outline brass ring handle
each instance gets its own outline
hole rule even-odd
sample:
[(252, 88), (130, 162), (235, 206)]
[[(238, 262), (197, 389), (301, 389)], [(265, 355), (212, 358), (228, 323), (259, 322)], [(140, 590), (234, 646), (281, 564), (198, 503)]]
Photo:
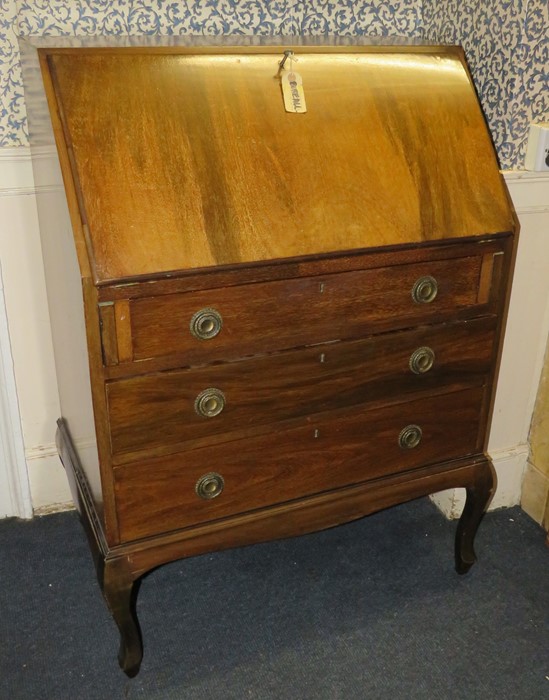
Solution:
[(412, 424), (402, 429), (399, 435), (398, 440), (399, 446), (403, 449), (412, 449), (418, 446), (422, 437), (422, 430), (418, 425)]
[(203, 340), (207, 340), (213, 338), (218, 335), (222, 328), (223, 322), (221, 314), (216, 310), (212, 308), (203, 308), (195, 313), (192, 317), (190, 324), (190, 330), (192, 335), (197, 338)]
[(435, 358), (435, 353), (429, 346), (424, 346), (416, 349), (409, 358), (409, 367), (412, 372), (419, 375), (427, 373), (433, 366)]
[(438, 285), (436, 279), (431, 276), (423, 276), (416, 281), (411, 292), (414, 302), (419, 303), (430, 303), (435, 299), (438, 293)]
[(223, 392), (215, 388), (208, 388), (203, 391), (196, 397), (194, 406), (196, 413), (200, 416), (210, 418), (217, 416), (223, 411), (226, 401)]
[(197, 482), (195, 486), (195, 492), (201, 499), (210, 500), (220, 495), (224, 488), (224, 479), (219, 473), (211, 472), (202, 476)]

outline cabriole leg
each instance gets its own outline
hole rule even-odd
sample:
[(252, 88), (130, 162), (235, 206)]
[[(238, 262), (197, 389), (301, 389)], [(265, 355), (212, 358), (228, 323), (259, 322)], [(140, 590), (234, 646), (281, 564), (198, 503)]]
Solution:
[(480, 463), (476, 469), (473, 483), (466, 487), (466, 502), (457, 527), (455, 546), (455, 561), (456, 571), (460, 574), (467, 573), (477, 558), (474, 551), (474, 539), (482, 518), (488, 507), (496, 488), (496, 478), (495, 471), (490, 461), (486, 459), (486, 462)]
[(138, 673), (143, 655), (142, 638), (136, 611), (136, 601), (140, 582), (135, 580), (119, 560), (107, 560), (104, 564), (103, 576), (100, 582), (106, 602), (120, 633), (120, 644), (118, 656), (120, 667), (129, 677), (133, 677)]

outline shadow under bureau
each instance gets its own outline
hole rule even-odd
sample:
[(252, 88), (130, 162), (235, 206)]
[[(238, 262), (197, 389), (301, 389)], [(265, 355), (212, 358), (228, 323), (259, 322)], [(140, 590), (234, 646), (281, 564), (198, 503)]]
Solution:
[[(327, 528), (404, 501), (447, 488), (465, 487), (468, 497), (456, 534), (456, 567), (463, 574), (474, 562), (473, 538), (495, 486), (494, 471), (485, 452), (518, 227), (460, 48), (362, 42), (241, 38), (214, 43), (187, 38), (97, 41), (45, 40), (38, 45), (22, 44), (34, 154), (55, 139), (65, 192), (39, 188), (39, 214), (62, 411), (56, 442), (91, 544), (103, 593), (121, 634), (120, 665), (130, 675), (137, 673), (143, 652), (135, 608), (135, 584), (146, 571), (173, 559)], [(301, 103), (283, 101), (282, 82)], [(36, 160), (37, 185), (43, 175)]]

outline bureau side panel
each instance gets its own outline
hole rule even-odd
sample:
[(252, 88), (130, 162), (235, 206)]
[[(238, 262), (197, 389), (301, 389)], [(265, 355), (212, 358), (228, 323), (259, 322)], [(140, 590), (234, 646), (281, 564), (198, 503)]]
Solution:
[(492, 370), (488, 385), (490, 389), (489, 398), (485, 406), (485, 411), (481, 421), (481, 427), (484, 437), (483, 451), (487, 453), (497, 388), (497, 384), (503, 350), (508, 312), (520, 233), (520, 226), (517, 218), (514, 233), (506, 239), (502, 253), (494, 257), (494, 265), (490, 293), (493, 299), (497, 300), (498, 324), (496, 331), (496, 341), (493, 349)]

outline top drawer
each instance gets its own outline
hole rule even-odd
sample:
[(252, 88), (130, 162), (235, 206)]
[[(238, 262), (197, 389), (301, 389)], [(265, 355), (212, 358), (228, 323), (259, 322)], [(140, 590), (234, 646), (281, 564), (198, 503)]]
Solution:
[[(243, 285), (137, 299), (126, 302), (125, 327), (116, 330), (124, 334), (125, 355), (119, 361), (131, 361), (178, 355), (180, 366), (203, 364), (336, 340), (359, 338), (380, 331), (404, 328), (411, 325), (475, 316), (488, 311), (487, 304), (491, 302), (490, 285), (493, 265), (491, 256), (475, 256), (432, 261)], [(201, 310), (205, 320), (201, 328)]]

